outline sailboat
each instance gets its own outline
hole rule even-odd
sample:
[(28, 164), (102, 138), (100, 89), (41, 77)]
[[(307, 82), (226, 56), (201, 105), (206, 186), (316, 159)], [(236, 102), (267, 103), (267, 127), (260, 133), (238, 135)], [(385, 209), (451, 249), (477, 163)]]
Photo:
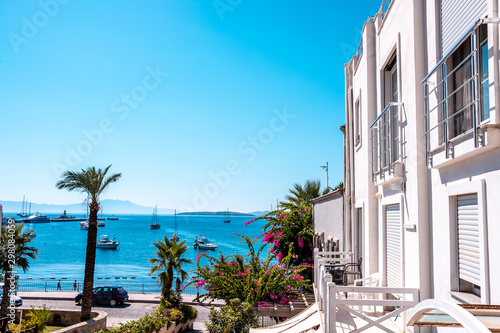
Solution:
[(21, 217), (27, 217), (30, 215), (25, 211), (27, 211), (28, 205), (26, 204), (28, 204), (26, 200), (25, 201), (25, 196), (23, 196), (23, 200), (21, 213), (16, 214)]
[(176, 209), (174, 212), (174, 232), (172, 236), (170, 238), (171, 241), (177, 240), (179, 239), (178, 232), (178, 228), (176, 214)]
[(160, 224), (158, 223), (157, 216), (157, 206), (155, 205), (153, 212), (152, 220), (150, 225), (150, 229), (158, 229), (160, 228)]
[(232, 221), (227, 217), (229, 217), (229, 213), (227, 208), (225, 214), (225, 220), (224, 218), (223, 223), (229, 223)]

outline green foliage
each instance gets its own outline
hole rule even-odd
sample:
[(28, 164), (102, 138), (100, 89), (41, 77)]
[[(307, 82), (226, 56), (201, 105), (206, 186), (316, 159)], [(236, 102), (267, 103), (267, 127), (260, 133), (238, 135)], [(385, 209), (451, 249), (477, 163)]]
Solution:
[(45, 328), (47, 325), (48, 320), (51, 314), (50, 307), (48, 307), (44, 304), (38, 309), (37, 309), (33, 306), (31, 306), (31, 310), (30, 311), (26, 316), (31, 319), (28, 321), (38, 325), (39, 332), (43, 332)]
[(276, 254), (279, 261), (288, 254), (291, 248), (291, 259), (290, 264), (294, 266), (298, 266), (302, 265), (311, 266), (313, 261), (313, 239), (314, 233), (312, 211), (310, 207), (301, 205), (298, 206), (292, 203), (281, 203), (281, 209), (273, 211), (263, 216), (247, 222), (250, 223), (256, 220), (266, 220), (267, 224), (264, 227), (264, 234), (263, 241), (269, 243), (272, 247), (271, 252)]
[(301, 184), (295, 183), (292, 189), (289, 190), (291, 194), (285, 196), (286, 200), (297, 205), (302, 205), (307, 206), (311, 205), (311, 200), (322, 195), (321, 190), (321, 183), (319, 179), (317, 180), (307, 180), (303, 187)]
[(154, 313), (149, 314), (138, 320), (137, 320), (122, 324), (120, 326), (108, 328), (106, 331), (102, 330), (96, 333), (121, 333), (125, 332), (136, 333), (150, 333), (155, 331), (158, 332), (161, 328), (165, 326), (169, 327), (173, 321), (180, 324), (185, 323), (190, 320), (196, 319), (197, 311), (192, 306), (185, 304), (179, 302), (174, 308), (172, 304), (177, 302), (177, 298), (179, 294), (171, 293), (168, 300), (163, 296), (160, 301), (160, 305)]
[[(307, 268), (305, 266), (287, 267), (291, 257), (291, 252), (277, 264), (274, 255), (268, 252), (266, 260), (260, 260), (260, 255), (267, 244), (262, 245), (256, 252), (254, 246), (258, 239), (252, 240), (248, 237), (239, 235), (247, 242), (249, 253), (244, 257), (240, 255), (231, 255), (224, 257), (221, 251), (219, 259), (205, 254), (199, 257), (197, 270), (198, 278), (190, 282), (198, 287), (208, 289), (208, 294), (202, 296), (202, 300), (210, 299), (223, 299), (228, 303), (233, 299), (247, 302), (253, 306), (267, 306), (267, 301), (284, 303), (297, 297), (297, 290), (307, 286), (307, 282), (299, 273)], [(199, 261), (202, 256), (207, 256), (211, 265), (200, 266)]]
[(193, 262), (182, 257), (189, 247), (185, 244), (186, 240), (179, 242), (175, 238), (172, 242), (167, 236), (164, 236), (164, 241), (158, 240), (152, 243), (157, 249), (152, 253), (156, 256), (149, 259), (149, 263), (154, 266), (150, 269), (150, 274), (157, 272), (159, 272), (159, 281), (162, 285), (162, 295), (164, 296), (172, 290), (174, 275), (174, 271), (176, 271), (178, 276), (176, 286), (176, 291), (178, 291), (182, 282), (188, 275), (182, 268), (183, 264), (189, 264)]
[(209, 320), (206, 324), (209, 333), (235, 332), (248, 333), (250, 328), (258, 327), (258, 319), (255, 314), (253, 305), (247, 302), (242, 302), (237, 299), (233, 299), (227, 305), (220, 308), (220, 310), (216, 310), (212, 307), (209, 314)]

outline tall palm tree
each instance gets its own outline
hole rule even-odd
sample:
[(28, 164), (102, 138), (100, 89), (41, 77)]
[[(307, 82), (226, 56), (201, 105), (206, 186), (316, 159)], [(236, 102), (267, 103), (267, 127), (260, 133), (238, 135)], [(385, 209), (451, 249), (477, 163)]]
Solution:
[(162, 284), (162, 295), (165, 296), (172, 288), (174, 277), (174, 269), (177, 273), (177, 285), (180, 285), (180, 282), (184, 281), (188, 273), (181, 269), (183, 264), (191, 264), (193, 261), (181, 257), (188, 250), (188, 246), (185, 244), (186, 240), (179, 242), (175, 238), (171, 241), (164, 235), (164, 241), (158, 240), (156, 243), (152, 242), (156, 249), (153, 253), (157, 257), (149, 258), (149, 263), (153, 265), (150, 270), (150, 275), (156, 272), (159, 272), (159, 280)]
[(322, 195), (321, 188), (321, 184), (320, 180), (307, 180), (303, 187), (301, 184), (295, 183), (291, 189), (289, 189), (291, 195), (286, 195), (285, 199), (297, 205), (310, 205), (310, 200)]
[(5, 317), (9, 306), (12, 271), (15, 267), (20, 268), (25, 272), (29, 269), (29, 259), (36, 259), (39, 250), (37, 248), (28, 246), (28, 245), (33, 239), (29, 237), (31, 231), (23, 231), (24, 224), (13, 225), (9, 223), (8, 227), (4, 226), (1, 227), (0, 248), (0, 268), (4, 273), (4, 281), (3, 294), (0, 307), (0, 317)]
[(66, 171), (62, 174), (61, 179), (56, 184), (57, 189), (66, 189), (70, 191), (76, 190), (87, 194), (90, 199), (89, 208), (89, 226), (87, 238), (86, 258), (85, 265), (84, 279), (82, 303), (81, 316), (81, 320), (84, 321), (91, 319), (92, 298), (95, 263), (96, 252), (97, 222), (98, 212), (100, 208), (99, 203), (99, 196), (107, 189), (110, 184), (115, 182), (121, 177), (121, 173), (106, 176), (111, 166), (111, 164), (103, 170), (90, 167), (84, 171), (83, 168), (80, 172)]

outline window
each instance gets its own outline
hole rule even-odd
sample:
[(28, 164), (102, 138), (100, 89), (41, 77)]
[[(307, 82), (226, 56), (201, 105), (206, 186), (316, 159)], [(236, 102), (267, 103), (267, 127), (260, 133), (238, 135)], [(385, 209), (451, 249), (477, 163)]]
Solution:
[(487, 27), (484, 25), (482, 25), (479, 30), (480, 46), (480, 52), (479, 56), (480, 62), (479, 66), (480, 84), (480, 100), (481, 98), (480, 109), (481, 121), (489, 119), (490, 115), (489, 92), (489, 86), (488, 63), (488, 50)]
[[(486, 31), (486, 27), (483, 25), (478, 29), (478, 33), (470, 36), (453, 52), (447, 61), (443, 75), (447, 76), (444, 92), (444, 97), (447, 101), (446, 106), (443, 110), (442, 119), (451, 118), (448, 124), (448, 137), (453, 138), (458, 136), (473, 128), (473, 119), (478, 97), (482, 101), (479, 105), (481, 120), (489, 118), (489, 94), (488, 63)], [(480, 96), (476, 96), (475, 85), (476, 83), (475, 76), (478, 75), (480, 90)], [(479, 49), (475, 53), (474, 38), (479, 38)], [(480, 72), (476, 73), (476, 68)]]
[(361, 131), (360, 133), (361, 128), (360, 111), (360, 100), (358, 99), (355, 104), (355, 139), (356, 145), (360, 144), (361, 138)]

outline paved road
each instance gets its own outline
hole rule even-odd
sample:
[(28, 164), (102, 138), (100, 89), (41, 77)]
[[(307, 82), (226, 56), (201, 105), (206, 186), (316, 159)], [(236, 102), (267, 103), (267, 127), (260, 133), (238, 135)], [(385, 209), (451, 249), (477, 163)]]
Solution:
[[(108, 306), (95, 306), (96, 309), (107, 312), (108, 313), (107, 326), (111, 326), (119, 324), (121, 322), (125, 322), (138, 319), (149, 313), (153, 312), (158, 305), (151, 303), (142, 303), (134, 302), (114, 307)], [(76, 305), (74, 301), (58, 300), (45, 300), (23, 299), (23, 308), (30, 308), (31, 305), (39, 308), (43, 304), (54, 309), (80, 310), (80, 306)], [(195, 332), (203, 332), (205, 328), (204, 322), (208, 320), (208, 314), (211, 307), (195, 305), (194, 307), (198, 310), (198, 316), (195, 323)]]

